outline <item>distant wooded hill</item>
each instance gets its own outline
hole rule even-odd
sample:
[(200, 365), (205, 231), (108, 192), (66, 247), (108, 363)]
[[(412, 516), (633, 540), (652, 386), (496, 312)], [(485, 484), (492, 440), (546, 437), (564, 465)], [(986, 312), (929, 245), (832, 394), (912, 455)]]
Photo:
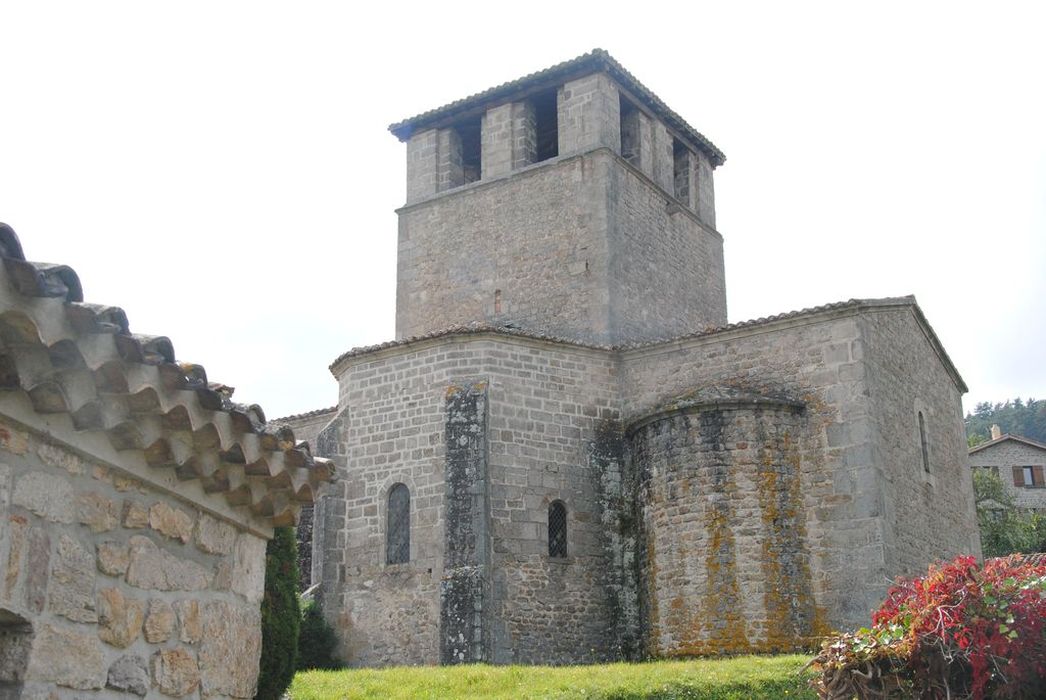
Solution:
[(978, 404), (972, 414), (967, 414), (965, 421), (967, 435), (971, 446), (990, 439), (990, 429), (993, 424), (998, 424), (1004, 434), (1020, 435), (1041, 442), (1046, 442), (1046, 400), (1035, 400), (1030, 398), (1026, 401), (1018, 398), (1000, 403), (983, 402)]

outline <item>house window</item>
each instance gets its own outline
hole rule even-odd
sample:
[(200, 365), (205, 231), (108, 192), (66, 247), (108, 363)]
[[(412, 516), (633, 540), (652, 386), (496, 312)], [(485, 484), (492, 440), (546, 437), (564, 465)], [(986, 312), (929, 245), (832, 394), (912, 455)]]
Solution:
[(928, 473), (930, 472), (928, 445), (925, 423), (923, 414), (920, 410), (918, 413), (918, 421), (921, 447), (922, 463), (924, 471)]
[(387, 520), (387, 564), (400, 564), (407, 563), (410, 558), (410, 497), (409, 490), (403, 483), (397, 483), (390, 489), (388, 497)]
[(565, 504), (558, 500), (550, 503), (548, 518), (548, 549), (550, 558), (565, 558), (567, 554), (567, 513)]
[(1015, 485), (1029, 487), (1041, 487), (1046, 486), (1046, 480), (1044, 480), (1044, 467), (1038, 466), (1030, 466), (1014, 467), (1015, 477)]

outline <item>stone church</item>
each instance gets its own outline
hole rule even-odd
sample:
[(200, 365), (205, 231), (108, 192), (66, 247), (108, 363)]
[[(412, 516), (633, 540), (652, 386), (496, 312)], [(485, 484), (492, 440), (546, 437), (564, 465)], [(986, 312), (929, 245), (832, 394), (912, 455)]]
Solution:
[(639, 657), (776, 651), (810, 646), (827, 631), (865, 624), (894, 576), (919, 571), (935, 559), (979, 551), (960, 400), (967, 388), (913, 297), (857, 299), (740, 323), (728, 323), (722, 237), (716, 225), (713, 175), (726, 156), (605, 52), (596, 51), (392, 125), (407, 150), (407, 200), (399, 211), (396, 340), (344, 353), (330, 366), (339, 386), (338, 406), (282, 420), (337, 464), (338, 478), (313, 511), (311, 578), (325, 614), (340, 634), (342, 656), (353, 666), (452, 663), (574, 663)]

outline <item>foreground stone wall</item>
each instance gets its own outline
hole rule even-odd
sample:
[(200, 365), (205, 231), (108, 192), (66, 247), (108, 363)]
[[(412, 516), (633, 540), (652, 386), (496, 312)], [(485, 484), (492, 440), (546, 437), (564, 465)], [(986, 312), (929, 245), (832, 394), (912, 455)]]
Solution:
[(144, 696), (253, 698), (261, 643), (259, 604), (263, 593), (265, 540), (102, 463), (90, 460), (13, 422), (0, 419), (0, 561), (4, 562), (0, 591), (0, 683), (12, 691), (21, 685), (24, 698), (116, 697), (112, 691)]
[(1032, 509), (1046, 510), (1046, 488), (1030, 484), (1020, 486), (1015, 485), (1013, 469), (1028, 466), (1037, 467), (1040, 473), (1046, 465), (1046, 450), (1012, 440), (1005, 440), (968, 455), (970, 463), (973, 468), (986, 468), (996, 470), (1004, 487), (1017, 507)]

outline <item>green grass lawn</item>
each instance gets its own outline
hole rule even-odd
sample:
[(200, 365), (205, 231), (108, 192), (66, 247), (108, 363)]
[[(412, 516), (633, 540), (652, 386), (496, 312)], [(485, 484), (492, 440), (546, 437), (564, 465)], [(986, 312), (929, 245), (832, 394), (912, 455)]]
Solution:
[(289, 692), (291, 700), (315, 700), (381, 698), (439, 699), (452, 698), (597, 698), (605, 700), (642, 700), (650, 698), (720, 700), (799, 698), (814, 700), (816, 696), (807, 686), (808, 673), (800, 672), (809, 657), (794, 655), (752, 656), (734, 658), (557, 667), (511, 666), (400, 667), (377, 670), (313, 671), (298, 673)]

